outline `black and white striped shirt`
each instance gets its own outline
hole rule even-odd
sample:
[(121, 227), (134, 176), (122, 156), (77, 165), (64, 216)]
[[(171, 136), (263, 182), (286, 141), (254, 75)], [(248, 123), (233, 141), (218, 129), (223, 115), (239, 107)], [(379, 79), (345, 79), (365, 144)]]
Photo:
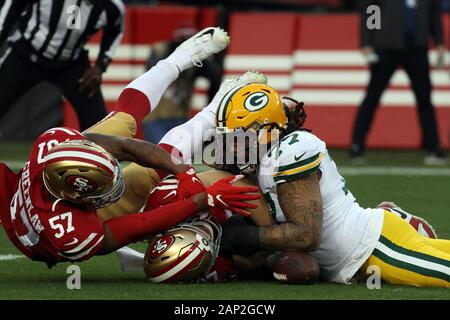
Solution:
[[(103, 28), (103, 34), (100, 47), (100, 51), (97, 60), (97, 65), (105, 70), (121, 40), (123, 34), (124, 16), (124, 6), (121, 0), (0, 0), (0, 46), (7, 38), (11, 43), (20, 40), (25, 40), (40, 56), (53, 61), (72, 61), (78, 58), (89, 38), (99, 30)], [(12, 27), (18, 21), (18, 29), (10, 36)]]

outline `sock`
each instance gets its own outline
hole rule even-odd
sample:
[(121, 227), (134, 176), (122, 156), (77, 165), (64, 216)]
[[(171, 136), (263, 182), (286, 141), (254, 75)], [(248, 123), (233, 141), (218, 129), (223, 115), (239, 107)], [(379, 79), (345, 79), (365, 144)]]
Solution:
[(133, 81), (124, 89), (119, 98), (115, 111), (118, 112), (125, 112), (130, 114), (135, 118), (137, 123), (140, 123), (144, 117), (157, 107), (162, 96), (172, 82), (178, 77), (179, 73), (178, 69), (173, 63), (166, 60), (162, 60), (155, 66), (145, 73)]
[(185, 70), (190, 68), (193, 66), (192, 57), (186, 50), (181, 49), (177, 48), (168, 58), (167, 56), (166, 60), (171, 63), (177, 67), (180, 73)]

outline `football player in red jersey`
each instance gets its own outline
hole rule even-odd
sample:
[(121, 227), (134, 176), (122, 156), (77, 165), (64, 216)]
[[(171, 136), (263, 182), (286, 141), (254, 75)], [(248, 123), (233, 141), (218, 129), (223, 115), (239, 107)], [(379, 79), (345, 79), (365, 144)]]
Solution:
[[(203, 139), (208, 141), (208, 132), (214, 131), (209, 128), (214, 121), (215, 112), (217, 105), (227, 93), (240, 86), (250, 83), (266, 83), (264, 77), (260, 74), (253, 72), (248, 72), (239, 78), (226, 80), (211, 104), (205, 108), (192, 119), (180, 127), (172, 129), (162, 141), (169, 144), (181, 151), (182, 156), (186, 162), (194, 155), (196, 151), (201, 150), (204, 141), (196, 140), (202, 136), (189, 135), (188, 139), (180, 140), (181, 132), (191, 132), (200, 127), (203, 134)], [(245, 271), (246, 275), (255, 276), (260, 270), (267, 271), (267, 265), (271, 264), (264, 253), (257, 256), (252, 256), (249, 260), (235, 255), (232, 261), (229, 255), (219, 255), (214, 266), (209, 271), (204, 273), (204, 280), (222, 281), (235, 277), (234, 263), (239, 263), (241, 271)], [(147, 272), (147, 276), (157, 282), (173, 281), (172, 272), (177, 271), (183, 271), (186, 278), (190, 279), (190, 269), (178, 270), (183, 260), (175, 258), (178, 254), (176, 243), (171, 245), (171, 250), (166, 252), (164, 258), (168, 258), (160, 263), (156, 260), (159, 256), (152, 257), (152, 264), (156, 269)], [(171, 203), (177, 199), (178, 179), (171, 178), (162, 181), (153, 191), (147, 204), (147, 208), (157, 208)], [(423, 219), (412, 215), (399, 208), (392, 203), (382, 202), (379, 206), (396, 214), (409, 223), (421, 234), (427, 237), (437, 238), (433, 228)], [(121, 266), (123, 271), (142, 269), (143, 262), (147, 262), (143, 255), (128, 249), (118, 251)], [(261, 199), (257, 204), (257, 208), (249, 210), (251, 214), (250, 219), (258, 226), (267, 226), (274, 223), (268, 204)], [(226, 172), (214, 170), (200, 173), (199, 177), (205, 185), (211, 184), (224, 176)], [(226, 211), (210, 208), (210, 212), (223, 223), (230, 215)], [(186, 224), (182, 224), (163, 233), (163, 235), (169, 235), (177, 231), (181, 228), (186, 228)], [(234, 242), (242, 237), (236, 234), (244, 235), (246, 233), (244, 228), (240, 228), (239, 231), (233, 233)], [(235, 245), (225, 240), (226, 245), (222, 249), (226, 249), (230, 252), (235, 252)], [(243, 179), (240, 183), (245, 186), (255, 185)], [(183, 280), (182, 275), (177, 273), (175, 280)]]
[[(211, 205), (218, 207), (225, 206), (243, 214), (247, 214), (246, 208), (253, 208), (246, 200), (258, 199), (259, 195), (247, 194), (258, 189), (232, 186), (228, 181), (221, 181), (205, 189), (191, 166), (174, 163), (173, 158), (161, 148), (133, 138), (139, 130), (139, 125), (144, 116), (157, 106), (162, 93), (181, 71), (198, 64), (207, 57), (224, 49), (229, 43), (228, 34), (217, 28), (207, 28), (183, 43), (173, 54), (127, 86), (119, 98), (115, 112), (93, 127), (82, 133), (66, 128), (54, 128), (43, 133), (34, 143), (29, 158), (24, 167), (17, 175), (0, 162), (0, 219), (9, 239), (24, 254), (34, 260), (46, 262), (49, 267), (63, 261), (84, 261), (95, 255), (107, 254), (127, 244), (145, 239), (152, 234), (171, 227)], [(177, 202), (165, 207), (138, 213), (143, 206), (150, 191), (166, 173), (175, 174), (180, 182), (180, 196)], [(119, 161), (130, 161), (134, 162), (122, 171)]]

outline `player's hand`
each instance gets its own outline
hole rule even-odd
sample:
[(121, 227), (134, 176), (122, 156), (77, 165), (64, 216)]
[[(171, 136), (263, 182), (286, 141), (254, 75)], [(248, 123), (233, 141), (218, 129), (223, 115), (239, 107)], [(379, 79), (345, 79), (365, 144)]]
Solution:
[(378, 62), (379, 58), (375, 51), (373, 47), (367, 46), (361, 48), (361, 52), (363, 55), (367, 63), (371, 64), (374, 63)]
[(259, 228), (253, 225), (249, 225), (242, 216), (232, 215), (222, 226), (222, 233), (221, 242), (220, 246), (221, 252), (233, 253), (246, 256), (253, 255), (259, 247)]
[(177, 197), (177, 201), (181, 201), (189, 198), (199, 193), (203, 192), (205, 188), (203, 184), (196, 174), (195, 170), (191, 167), (190, 169), (184, 172), (176, 174), (178, 182)]
[(230, 210), (242, 216), (248, 216), (251, 214), (245, 209), (254, 209), (258, 206), (254, 204), (248, 203), (248, 201), (260, 199), (261, 195), (256, 193), (259, 192), (259, 188), (254, 186), (244, 187), (233, 186), (232, 184), (242, 178), (244, 176), (233, 176), (224, 178), (209, 186), (205, 189), (206, 195), (207, 206)]
[(369, 46), (366, 46), (361, 48), (361, 53), (365, 56), (367, 56), (374, 53), (374, 49), (373, 48)]
[(101, 82), (102, 72), (99, 66), (91, 66), (90, 68), (86, 70), (82, 77), (78, 80), (80, 85), (79, 90), (84, 93), (91, 97), (99, 90)]

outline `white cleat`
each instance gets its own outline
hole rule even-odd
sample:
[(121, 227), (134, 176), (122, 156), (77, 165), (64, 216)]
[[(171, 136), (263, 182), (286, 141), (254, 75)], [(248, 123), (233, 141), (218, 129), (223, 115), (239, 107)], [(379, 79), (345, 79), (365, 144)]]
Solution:
[(225, 49), (230, 44), (230, 38), (225, 30), (215, 27), (208, 27), (199, 32), (188, 39), (178, 46), (174, 53), (177, 58), (175, 62), (180, 72), (193, 66), (202, 67), (202, 61), (214, 54), (215, 54)]
[(238, 77), (232, 77), (224, 80), (221, 85), (218, 91), (211, 102), (211, 104), (218, 106), (223, 97), (230, 91), (237, 87), (253, 83), (267, 84), (267, 77), (261, 73), (257, 71), (246, 71), (242, 76)]
[(233, 78), (226, 79), (221, 85), (219, 91), (223, 91), (226, 93), (235, 88), (242, 85), (246, 85), (252, 83), (268, 84), (267, 83), (267, 77), (261, 73), (257, 71), (246, 71), (242, 76)]

